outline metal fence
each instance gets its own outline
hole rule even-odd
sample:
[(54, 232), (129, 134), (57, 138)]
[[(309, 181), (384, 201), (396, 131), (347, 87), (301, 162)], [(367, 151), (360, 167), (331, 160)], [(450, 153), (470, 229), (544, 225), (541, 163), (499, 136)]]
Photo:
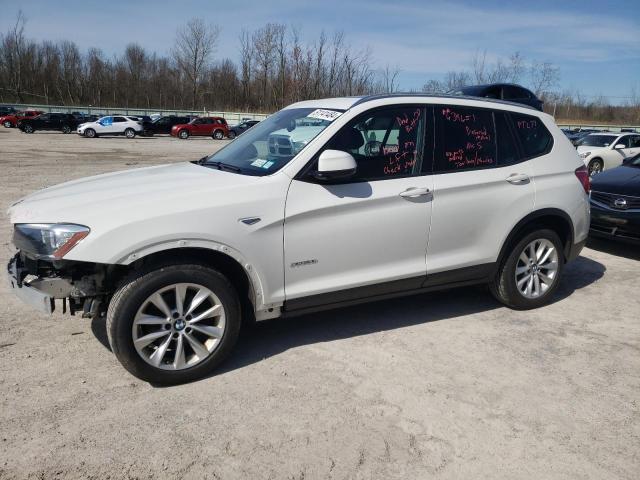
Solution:
[[(224, 118), (230, 123), (239, 122), (247, 119), (256, 120), (264, 120), (269, 114), (248, 112), (238, 112), (182, 110), (169, 110), (145, 108), (111, 107), (87, 106), (71, 106), (28, 104), (15, 104), (14, 107), (19, 110), (30, 109), (48, 112), (57, 112), (66, 113), (79, 112), (87, 114), (108, 115), (120, 114), (127, 115), (150, 115), (154, 114), (186, 116), (184, 115), (206, 116), (219, 116)], [(566, 123), (558, 123), (559, 128), (576, 129), (591, 129), (615, 132), (636, 132), (640, 133), (640, 126), (636, 125), (609, 125)]]
[(592, 129), (601, 131), (618, 132), (631, 132), (640, 133), (640, 126), (626, 125), (609, 125), (587, 124), (577, 124), (558, 123), (559, 128), (566, 128), (571, 130), (578, 129)]
[(12, 104), (18, 110), (37, 110), (47, 112), (72, 113), (79, 112), (84, 114), (107, 115), (113, 115), (117, 114), (126, 115), (146, 115), (159, 114), (164, 116), (171, 115), (183, 116), (187, 115), (204, 116), (219, 116), (225, 118), (229, 123), (238, 122), (248, 119), (255, 120), (262, 120), (268, 116), (268, 114), (255, 113), (249, 112), (236, 112), (181, 110), (170, 110), (142, 108), (114, 107), (86, 106), (69, 106), (53, 105), (31, 104)]

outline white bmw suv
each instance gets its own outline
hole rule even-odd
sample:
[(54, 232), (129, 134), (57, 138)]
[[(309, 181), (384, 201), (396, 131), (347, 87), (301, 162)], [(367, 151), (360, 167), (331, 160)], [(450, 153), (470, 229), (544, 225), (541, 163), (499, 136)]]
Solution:
[(104, 135), (123, 135), (129, 138), (135, 138), (136, 134), (143, 134), (143, 122), (136, 117), (118, 116), (104, 116), (94, 122), (84, 123), (78, 126), (77, 133), (82, 136), (89, 138), (93, 138)]
[(144, 380), (168, 384), (190, 381), (211, 371), (231, 352), (243, 322), (281, 317), (387, 297), (486, 283), (497, 300), (514, 309), (538, 308), (553, 299), (565, 264), (577, 256), (585, 243), (589, 226), (588, 172), (570, 143), (548, 115), (521, 105), (492, 100), (440, 96), (384, 95), (307, 101), (291, 105), (264, 120), (210, 157), (197, 161), (106, 174), (51, 187), (18, 200), (9, 210), (17, 252), (7, 271), (15, 294), (43, 312), (51, 312), (60, 298), (67, 309), (87, 317), (105, 317), (111, 348), (126, 370)]

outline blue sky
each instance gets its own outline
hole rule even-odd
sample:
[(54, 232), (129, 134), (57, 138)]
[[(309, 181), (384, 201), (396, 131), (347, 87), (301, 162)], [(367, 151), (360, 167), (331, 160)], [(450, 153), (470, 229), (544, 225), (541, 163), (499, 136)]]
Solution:
[(20, 8), (27, 17), (27, 35), (32, 38), (53, 40), (72, 39), (82, 47), (97, 46), (109, 55), (122, 52), (127, 43), (136, 42), (163, 55), (170, 51), (176, 28), (195, 16), (222, 27), (217, 57), (238, 58), (238, 35), (242, 28), (256, 29), (271, 21), (297, 27), (304, 41), (314, 41), (322, 29), (330, 34), (338, 30), (344, 31), (347, 39), (354, 47), (370, 47), (376, 64), (380, 67), (387, 65), (401, 69), (400, 86), (404, 90), (418, 88), (431, 78), (441, 78), (447, 70), (468, 68), (476, 51), (486, 51), (488, 59), (507, 57), (517, 50), (527, 58), (552, 62), (560, 67), (560, 87), (578, 89), (587, 95), (605, 95), (620, 104), (634, 87), (640, 94), (640, 0), (617, 0), (597, 2), (565, 0), (497, 1), (337, 0), (308, 1), (302, 0), (171, 1), (151, 0), (122, 1), (66, 0), (0, 0), (0, 31), (5, 32)]

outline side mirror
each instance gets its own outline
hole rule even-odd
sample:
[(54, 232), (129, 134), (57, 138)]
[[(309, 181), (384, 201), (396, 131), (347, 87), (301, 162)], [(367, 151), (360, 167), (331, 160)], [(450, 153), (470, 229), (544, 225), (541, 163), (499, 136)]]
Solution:
[(313, 175), (315, 179), (324, 182), (334, 182), (348, 179), (356, 173), (357, 168), (357, 164), (352, 155), (347, 152), (336, 150), (325, 150), (320, 155), (318, 161), (318, 169)]
[(625, 144), (621, 144), (619, 143), (614, 146), (615, 149), (623, 149), (627, 148)]

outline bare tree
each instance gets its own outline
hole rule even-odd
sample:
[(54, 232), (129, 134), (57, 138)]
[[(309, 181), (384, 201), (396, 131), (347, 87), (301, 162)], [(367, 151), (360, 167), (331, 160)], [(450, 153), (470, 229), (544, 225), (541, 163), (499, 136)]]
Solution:
[(187, 78), (191, 86), (192, 102), (192, 109), (196, 108), (199, 86), (208, 67), (213, 53), (217, 45), (220, 30), (218, 26), (212, 25), (206, 25), (202, 19), (194, 18), (184, 26), (178, 29), (175, 46), (172, 52), (173, 57), (178, 67)]
[(530, 67), (530, 84), (534, 92), (537, 96), (542, 97), (550, 91), (550, 89), (556, 86), (559, 80), (559, 68), (549, 62), (533, 62)]
[(249, 31), (243, 29), (239, 37), (240, 45), (240, 53), (241, 55), (240, 62), (242, 93), (242, 103), (244, 108), (248, 107), (250, 100), (250, 88), (252, 65), (254, 54), (252, 39)]
[(400, 70), (398, 67), (392, 68), (387, 64), (382, 72), (382, 89), (384, 93), (393, 93), (397, 91), (399, 87), (397, 79), (400, 72)]
[(26, 22), (26, 18), (20, 9), (17, 15), (15, 22), (6, 35), (1, 38), (2, 48), (2, 62), (7, 78), (7, 86), (9, 90), (13, 92), (20, 102), (24, 100), (23, 89), (25, 58), (25, 52), (27, 48), (27, 42), (24, 35), (24, 31)]
[(265, 108), (271, 103), (268, 86), (274, 60), (274, 56), (276, 47), (276, 33), (278, 29), (278, 25), (269, 23), (265, 27), (253, 33), (253, 42), (255, 50), (255, 56), (260, 78), (261, 86), (261, 108)]

